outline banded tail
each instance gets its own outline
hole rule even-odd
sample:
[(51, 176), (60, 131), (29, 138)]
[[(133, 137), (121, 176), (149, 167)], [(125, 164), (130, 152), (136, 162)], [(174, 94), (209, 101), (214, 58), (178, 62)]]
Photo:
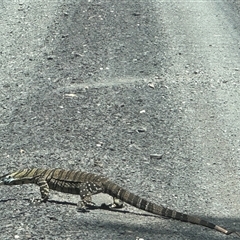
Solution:
[(86, 207), (84, 206), (91, 203), (91, 196), (101, 192), (111, 195), (114, 199), (117, 198), (135, 207), (154, 214), (160, 216), (166, 217), (207, 227), (227, 235), (234, 233), (240, 237), (240, 233), (235, 231), (231, 231), (195, 216), (193, 216), (172, 210), (160, 205), (155, 204), (136, 195), (121, 187), (105, 177), (90, 173), (80, 171), (76, 171), (60, 169), (43, 169), (33, 168), (31, 169), (25, 169), (10, 173), (0, 177), (0, 185), (10, 185), (33, 184), (37, 184), (40, 188), (42, 199), (42, 201), (47, 201), (49, 194), (49, 189), (50, 189), (66, 193), (79, 194), (81, 198), (81, 206)]
[(181, 221), (199, 225), (207, 227), (211, 229), (214, 229), (218, 231), (227, 235), (231, 234), (232, 233), (236, 233), (240, 238), (240, 233), (233, 231), (226, 230), (225, 228), (219, 226), (207, 221), (195, 216), (193, 216), (176, 211), (165, 207), (161, 205), (158, 205), (142, 198), (132, 193), (109, 180), (104, 184), (105, 188), (105, 192), (112, 196), (117, 198), (137, 208), (157, 215), (166, 217)]

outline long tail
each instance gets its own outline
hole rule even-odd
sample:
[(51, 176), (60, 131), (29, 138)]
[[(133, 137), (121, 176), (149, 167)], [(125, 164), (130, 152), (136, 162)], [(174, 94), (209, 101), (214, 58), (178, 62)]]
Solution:
[(227, 235), (231, 234), (232, 233), (236, 233), (240, 238), (240, 233), (233, 231), (226, 230), (225, 228), (219, 226), (207, 221), (195, 216), (193, 216), (172, 210), (160, 205), (155, 204), (144, 199), (132, 193), (109, 180), (104, 184), (105, 189), (105, 193), (106, 193), (123, 201), (135, 207), (146, 211), (157, 215), (166, 217), (182, 221), (207, 227), (218, 231)]

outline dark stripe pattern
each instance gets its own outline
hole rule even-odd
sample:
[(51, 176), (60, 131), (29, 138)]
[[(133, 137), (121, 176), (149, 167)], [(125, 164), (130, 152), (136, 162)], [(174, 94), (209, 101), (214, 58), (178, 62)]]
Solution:
[(207, 227), (213, 229), (214, 229), (225, 234), (229, 234), (233, 233), (233, 231), (229, 231), (219, 226), (212, 223), (199, 218), (200, 217), (193, 216), (175, 211), (165, 207), (161, 205), (157, 205), (134, 194), (129, 192), (128, 190), (124, 189), (113, 182), (109, 180), (106, 180), (104, 184), (105, 190), (105, 192), (114, 197), (116, 197), (121, 200), (133, 206), (151, 213), (162, 216), (182, 221)]
[(3, 176), (2, 179), (9, 176), (14, 179), (8, 185), (15, 185), (33, 183), (37, 184), (40, 188), (41, 195), (45, 202), (48, 198), (50, 189), (66, 193), (76, 194), (80, 194), (82, 199), (86, 196), (92, 197), (91, 195), (101, 192), (106, 193), (127, 203), (135, 207), (157, 215), (163, 216), (182, 221), (200, 225), (216, 230), (225, 234), (230, 234), (231, 232), (219, 226), (199, 218), (175, 211), (153, 203), (138, 196), (124, 189), (107, 178), (95, 174), (79, 171), (59, 169), (42, 169), (34, 168), (28, 169), (20, 170), (8, 175)]

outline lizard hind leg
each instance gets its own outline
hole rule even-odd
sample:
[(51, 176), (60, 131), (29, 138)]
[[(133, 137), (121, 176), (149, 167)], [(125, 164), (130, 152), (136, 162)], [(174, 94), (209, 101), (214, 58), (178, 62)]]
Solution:
[(113, 203), (109, 204), (103, 203), (101, 206), (101, 208), (106, 209), (122, 208), (124, 207), (123, 201), (122, 201), (119, 199), (115, 197), (113, 197)]
[(81, 197), (81, 201), (78, 202), (77, 207), (77, 211), (82, 212), (87, 212), (87, 208), (90, 207), (95, 206), (96, 205), (92, 202), (92, 198), (91, 195), (87, 195), (83, 197)]
[(100, 188), (97, 188), (97, 186), (95, 184), (88, 182), (84, 183), (81, 183), (79, 186), (79, 192), (81, 200), (81, 201), (78, 202), (77, 206), (77, 210), (82, 212), (86, 212), (88, 207), (90, 208), (95, 206), (95, 204), (96, 203), (92, 202), (92, 194), (96, 194), (99, 190), (100, 192)]
[(111, 206), (111, 208), (123, 208), (124, 206), (123, 201), (115, 197), (113, 197), (113, 202)]

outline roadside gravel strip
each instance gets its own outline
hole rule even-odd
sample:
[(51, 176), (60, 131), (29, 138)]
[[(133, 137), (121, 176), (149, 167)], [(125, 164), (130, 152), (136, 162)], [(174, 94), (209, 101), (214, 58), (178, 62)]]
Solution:
[[(102, 0), (16, 1), (1, 0), (0, 5), (0, 119), (1, 174), (23, 167), (59, 167), (69, 169), (80, 169), (105, 175), (129, 190), (154, 202), (182, 212), (199, 216), (228, 229), (240, 229), (239, 209), (240, 151), (240, 83), (240, 4), (237, 0), (207, 1)], [(84, 214), (76, 211), (77, 196), (51, 192), (50, 198), (56, 201), (36, 206), (29, 205), (29, 199), (39, 198), (39, 187), (26, 185), (17, 187), (1, 187), (0, 208), (0, 239), (166, 239), (237, 239), (234, 235), (226, 236), (210, 229), (186, 223), (151, 216), (130, 206), (123, 208), (127, 212), (96, 209)], [(103, 201), (111, 201), (105, 196), (99, 195), (94, 199), (99, 205)]]

